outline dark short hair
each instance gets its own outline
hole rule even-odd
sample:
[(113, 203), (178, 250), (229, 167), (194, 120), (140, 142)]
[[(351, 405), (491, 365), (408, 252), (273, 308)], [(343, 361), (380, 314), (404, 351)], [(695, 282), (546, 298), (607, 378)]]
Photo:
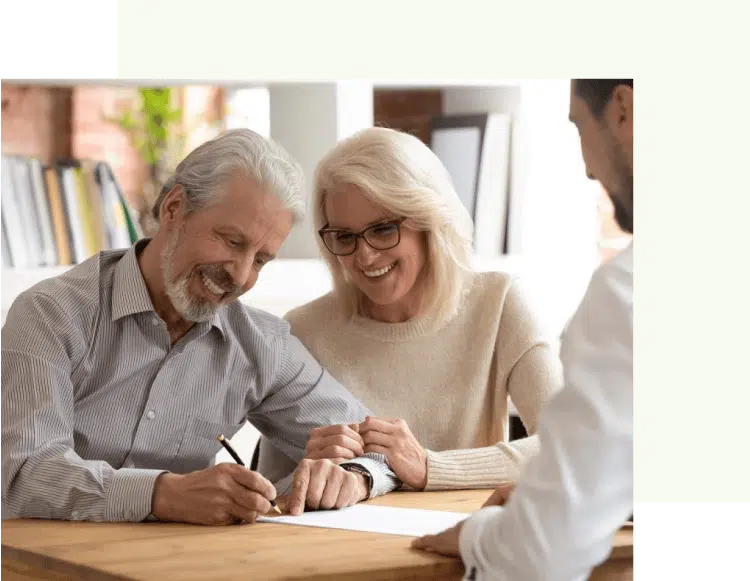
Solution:
[(633, 88), (633, 79), (574, 79), (573, 87), (574, 93), (585, 101), (591, 112), (596, 117), (601, 116), (615, 88), (620, 85), (625, 85)]

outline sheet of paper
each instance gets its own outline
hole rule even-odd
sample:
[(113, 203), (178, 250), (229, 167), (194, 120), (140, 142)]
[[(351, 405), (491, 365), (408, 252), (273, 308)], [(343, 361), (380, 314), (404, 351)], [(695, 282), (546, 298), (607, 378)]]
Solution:
[(299, 516), (267, 516), (257, 518), (258, 522), (275, 523), (359, 531), (408, 536), (419, 536), (438, 533), (469, 517), (470, 513), (447, 512), (431, 510), (398, 508), (363, 504), (359, 504), (339, 510), (305, 512)]

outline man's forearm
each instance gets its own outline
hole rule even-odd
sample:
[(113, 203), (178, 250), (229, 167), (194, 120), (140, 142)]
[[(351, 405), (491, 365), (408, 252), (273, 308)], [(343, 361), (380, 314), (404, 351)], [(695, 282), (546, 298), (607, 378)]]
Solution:
[(17, 518), (36, 518), (66, 520), (106, 521), (125, 521), (138, 522), (144, 520), (150, 513), (155, 481), (162, 472), (157, 470), (127, 469), (116, 470), (105, 462), (83, 460), (70, 448), (61, 446), (57, 448), (44, 448), (27, 457), (18, 471), (12, 470), (19, 459), (10, 451), (3, 450), (3, 491), (4, 517)]

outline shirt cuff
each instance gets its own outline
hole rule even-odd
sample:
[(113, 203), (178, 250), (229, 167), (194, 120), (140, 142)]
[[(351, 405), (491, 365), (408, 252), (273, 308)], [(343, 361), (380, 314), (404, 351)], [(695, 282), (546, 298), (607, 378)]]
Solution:
[(401, 484), (388, 465), (384, 455), (378, 454), (370, 454), (343, 462), (340, 464), (357, 464), (368, 470), (373, 479), (373, 486), (368, 499), (384, 495), (398, 488)]
[(503, 508), (498, 506), (494, 506), (481, 509), (465, 520), (460, 532), (459, 541), (459, 548), (462, 560), (464, 564), (466, 572), (465, 580), (472, 579), (481, 580), (487, 577), (484, 575), (486, 566), (481, 557), (480, 547), (480, 543), (483, 530), (487, 521), (495, 518), (502, 512)]
[(154, 488), (157, 478), (166, 471), (139, 469), (120, 469), (115, 471), (110, 481), (106, 496), (104, 517), (106, 521), (115, 522), (121, 521), (140, 522), (146, 519), (151, 512)]

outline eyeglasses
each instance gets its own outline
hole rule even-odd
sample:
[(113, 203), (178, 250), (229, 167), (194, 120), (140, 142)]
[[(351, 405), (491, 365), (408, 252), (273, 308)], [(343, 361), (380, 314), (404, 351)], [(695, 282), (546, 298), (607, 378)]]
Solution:
[(318, 231), (327, 249), (333, 254), (339, 256), (351, 255), (357, 250), (359, 237), (363, 239), (368, 245), (377, 250), (386, 250), (397, 246), (400, 242), (400, 224), (407, 218), (403, 217), (398, 219), (373, 225), (358, 233), (340, 229), (329, 229), (327, 224)]

